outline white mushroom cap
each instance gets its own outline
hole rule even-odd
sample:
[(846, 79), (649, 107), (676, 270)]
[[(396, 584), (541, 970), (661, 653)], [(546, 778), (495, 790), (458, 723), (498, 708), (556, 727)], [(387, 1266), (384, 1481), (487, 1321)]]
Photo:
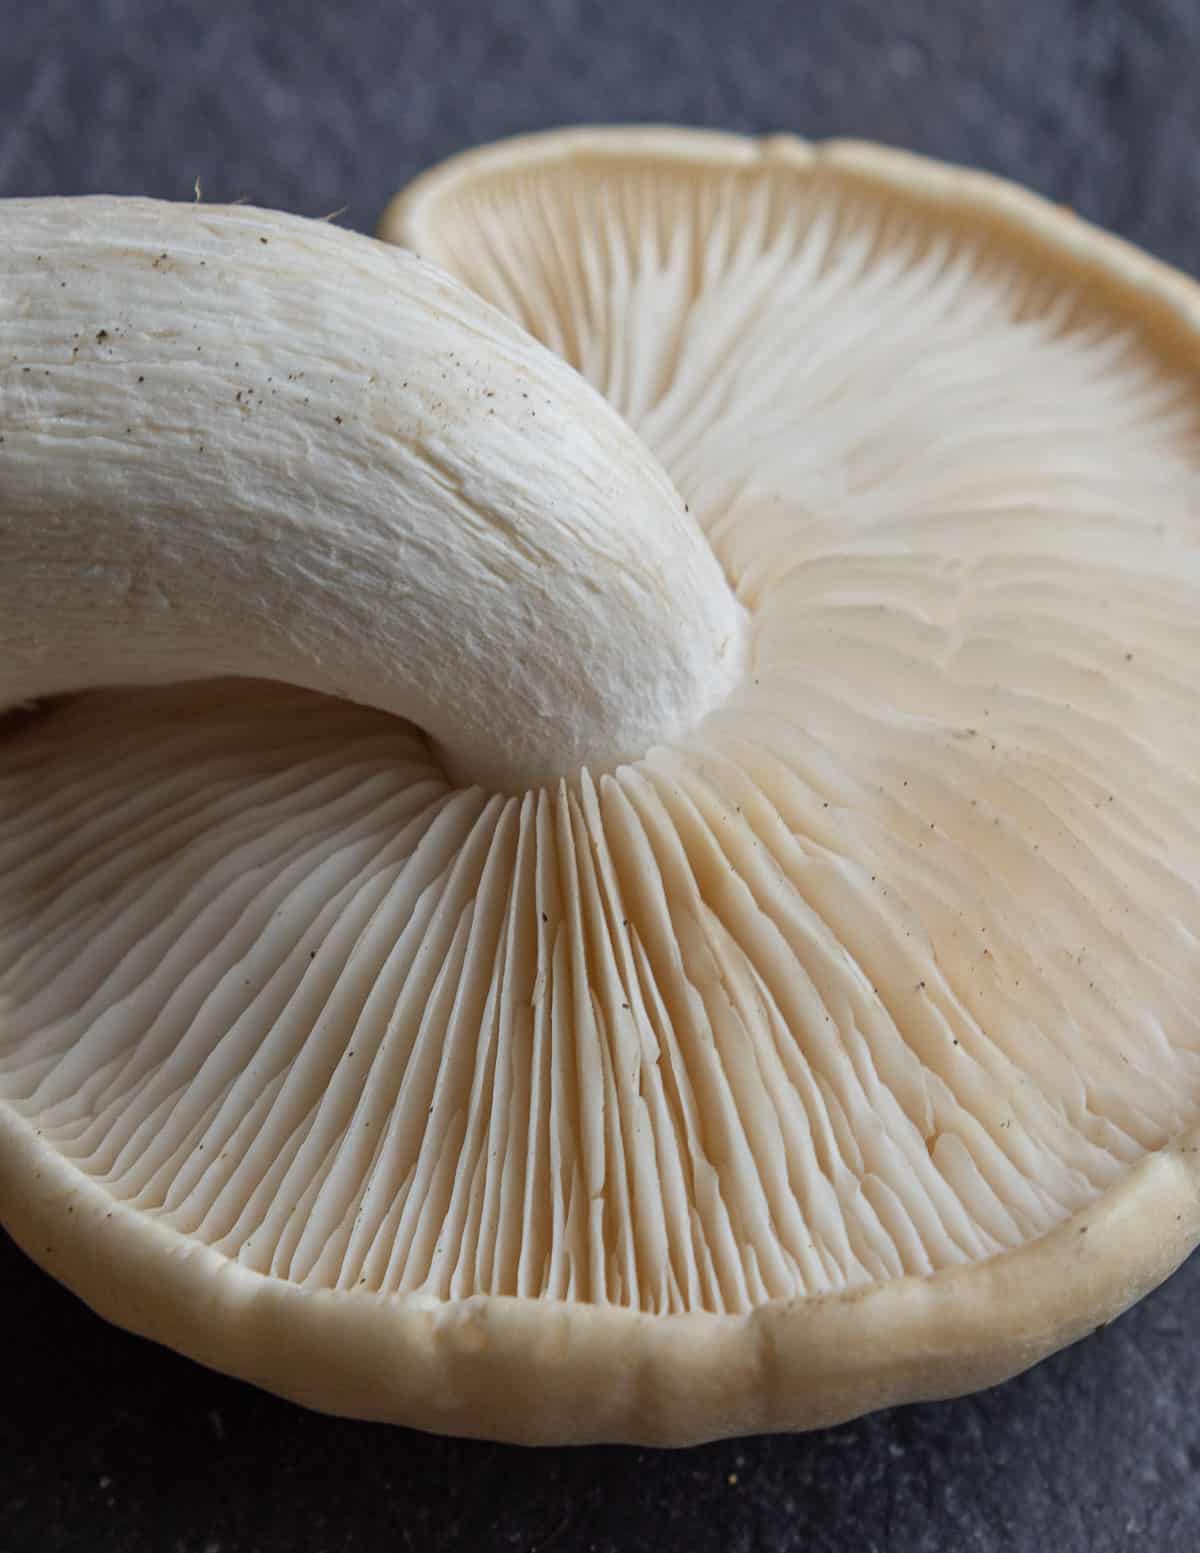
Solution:
[[(580, 369), (627, 420), (649, 455), (565, 372), (446, 283), (438, 307), (484, 331), (501, 367), (536, 373), (592, 450), (595, 489), (629, 470), (622, 512), (575, 494), (582, 460), (525, 440), (518, 408), (465, 420), (458, 460), (505, 418), (520, 434), (483, 445), (521, 492), (541, 468), (609, 545), (631, 511), (640, 527), (612, 571), (639, 564), (663, 511), (699, 625), (639, 618), (662, 663), (713, 666), (678, 676), (643, 750), (604, 742), (619, 694), (588, 722), (587, 759), (555, 771), (553, 719), (488, 788), (454, 786), (399, 710), (428, 728), (420, 672), (398, 673), (381, 651), (353, 684), (356, 619), (335, 587), (308, 588), (337, 505), (341, 575), (353, 571), (379, 519), (459, 546), (440, 492), (422, 529), (388, 502), (410, 470), (376, 463), (419, 417), (404, 408), (356, 459), (358, 501), (345, 513), (323, 444), (283, 442), (295, 404), (232, 446), (204, 500), (161, 499), (196, 518), (254, 485), (250, 520), (301, 529), (309, 564), (248, 624), (235, 661), (208, 647), (167, 676), (127, 659), (89, 683), (234, 673), (285, 680), (89, 692), (0, 733), (0, 1214), (28, 1251), (113, 1319), (315, 1407), (498, 1438), (670, 1442), (828, 1423), (889, 1402), (950, 1394), (1001, 1379), (1110, 1317), (1167, 1274), (1200, 1237), (1195, 1156), (1200, 1143), (1200, 823), (1196, 822), (1200, 303), (1191, 284), (1026, 194), (889, 152), (667, 132), (582, 132), (496, 147), (429, 174), (389, 212), (384, 231), (415, 246)], [(96, 500), (91, 467), (51, 468), (54, 399), (27, 401), (21, 361), (0, 363), (0, 552), (24, 566), (36, 514)], [(432, 273), (327, 231), (329, 263), (356, 264), (337, 327), (351, 331), (361, 273), (379, 305), (400, 277), (418, 314)], [(457, 642), (434, 697), (486, 683), (487, 633), (453, 604), (454, 580), (430, 608)], [(320, 411), (356, 399), (372, 370), (394, 404), (389, 352), (370, 364), (366, 349)], [(44, 618), (8, 698), (83, 686), (45, 681)], [(147, 487), (128, 459), (103, 508), (105, 531)], [(221, 575), (240, 611), (263, 558), (239, 553)], [(115, 427), (133, 390), (116, 370), (97, 414)], [(296, 363), (334, 338), (294, 312)], [(205, 613), (182, 567), (159, 601)], [(277, 304), (265, 268), (236, 332)], [(144, 440), (155, 469), (165, 430), (147, 395)], [(514, 723), (502, 686), (490, 710), (497, 750)], [(684, 503), (730, 582), (705, 571)], [(597, 580), (594, 622), (610, 618), (608, 575)], [(317, 674), (330, 640), (342, 650), (336, 674)], [(156, 554), (132, 595), (159, 588)], [(64, 550), (60, 587), (83, 588)], [(160, 467), (192, 472), (190, 445)], [(13, 584), (10, 618), (33, 619)], [(260, 365), (275, 377), (281, 330)], [(481, 606), (505, 615), (502, 585)]]

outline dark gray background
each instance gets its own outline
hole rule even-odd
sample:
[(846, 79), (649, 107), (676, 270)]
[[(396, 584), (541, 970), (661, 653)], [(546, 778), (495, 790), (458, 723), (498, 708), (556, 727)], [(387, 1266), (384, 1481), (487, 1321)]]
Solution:
[[(578, 121), (655, 121), (878, 138), (1026, 181), (1192, 272), (1200, 271), (1200, 3), (1194, 0), (690, 0), (437, 0), (316, 6), (97, 0), (29, 4), (0, 0), (0, 195), (131, 191), (187, 199), (198, 176), (207, 200), (238, 198), (318, 216), (347, 205), (344, 223), (369, 231), (391, 192), (427, 163), (472, 143), (527, 129)], [(274, 1553), (499, 1553), (746, 1553), (805, 1549), (805, 1553), (1106, 1553), (1119, 1549), (1193, 1553), (1200, 1543), (1200, 1412), (1192, 1405), (1200, 1372), (1190, 1301), (1200, 1293), (1200, 1262), (1113, 1326), (1006, 1387), (962, 1402), (902, 1409), (816, 1436), (748, 1440), (674, 1454), (616, 1448), (534, 1452), (434, 1439), (310, 1416), (107, 1328), (0, 1239), (0, 1553)]]

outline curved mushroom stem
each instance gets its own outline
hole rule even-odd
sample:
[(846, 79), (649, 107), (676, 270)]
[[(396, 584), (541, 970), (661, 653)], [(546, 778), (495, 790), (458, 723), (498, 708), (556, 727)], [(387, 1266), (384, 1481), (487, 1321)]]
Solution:
[(552, 781), (581, 768), (606, 769), (691, 726), (725, 697), (740, 667), (744, 613), (665, 473), (626, 425), (571, 369), (451, 279), (411, 256), (323, 224), (251, 209), (93, 198), (7, 202), (0, 211), (0, 706), (84, 687), (239, 675), (277, 679), (370, 704), (412, 720), (432, 737), (454, 779), (510, 791)]

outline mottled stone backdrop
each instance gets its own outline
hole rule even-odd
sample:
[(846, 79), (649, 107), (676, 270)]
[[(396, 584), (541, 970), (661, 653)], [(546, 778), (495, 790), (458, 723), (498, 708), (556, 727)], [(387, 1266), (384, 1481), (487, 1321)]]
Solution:
[(237, 198), (314, 215), (348, 204), (347, 224), (368, 229), (391, 191), (432, 160), (484, 139), (564, 123), (654, 121), (879, 139), (1018, 178), (1186, 267), (1200, 268), (1200, 6), (1189, 0), (642, 0), (360, 0), (342, 4), (45, 0), (39, 7), (5, 0), (0, 67), (0, 194), (131, 192), (187, 198), (198, 175), (207, 199)]

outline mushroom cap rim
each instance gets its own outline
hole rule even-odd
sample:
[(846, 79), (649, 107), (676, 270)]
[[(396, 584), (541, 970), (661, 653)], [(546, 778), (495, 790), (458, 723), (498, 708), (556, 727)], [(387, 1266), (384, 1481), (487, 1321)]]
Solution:
[[(890, 1405), (954, 1398), (1002, 1382), (1114, 1319), (1176, 1270), (1200, 1239), (1200, 1123), (1135, 1165), (1118, 1185), (1048, 1234), (982, 1262), (825, 1295), (770, 1302), (746, 1314), (652, 1314), (616, 1307), (483, 1294), (452, 1303), (428, 1296), (348, 1289), (313, 1291), (246, 1268), (108, 1195), (102, 1184), (42, 1145), (30, 1123), (0, 1108), (0, 1217), (18, 1245), (107, 1320), (208, 1366), (320, 1412), (516, 1444), (617, 1443), (673, 1448), (739, 1435), (829, 1427)], [(592, 1391), (587, 1408), (579, 1408), (580, 1389)]]
[(970, 211), (972, 220), (989, 219), (1026, 241), (1033, 235), (1060, 259), (1072, 262), (1129, 292), (1135, 290), (1144, 311), (1148, 302), (1177, 316), (1191, 329), (1200, 329), (1200, 288), (1193, 279), (1126, 240), (1093, 224), (1070, 208), (994, 173), (943, 161), (915, 152), (858, 139), (837, 137), (819, 141), (784, 133), (757, 136), (718, 130), (647, 124), (619, 126), (585, 125), (519, 135), (455, 153), (417, 176), (390, 200), (375, 229), (383, 240), (416, 248), (422, 208), (468, 178), (587, 156), (605, 158), (645, 156), (663, 163), (687, 163), (725, 172), (777, 166), (793, 170), (827, 169), (851, 175), (868, 186)]

